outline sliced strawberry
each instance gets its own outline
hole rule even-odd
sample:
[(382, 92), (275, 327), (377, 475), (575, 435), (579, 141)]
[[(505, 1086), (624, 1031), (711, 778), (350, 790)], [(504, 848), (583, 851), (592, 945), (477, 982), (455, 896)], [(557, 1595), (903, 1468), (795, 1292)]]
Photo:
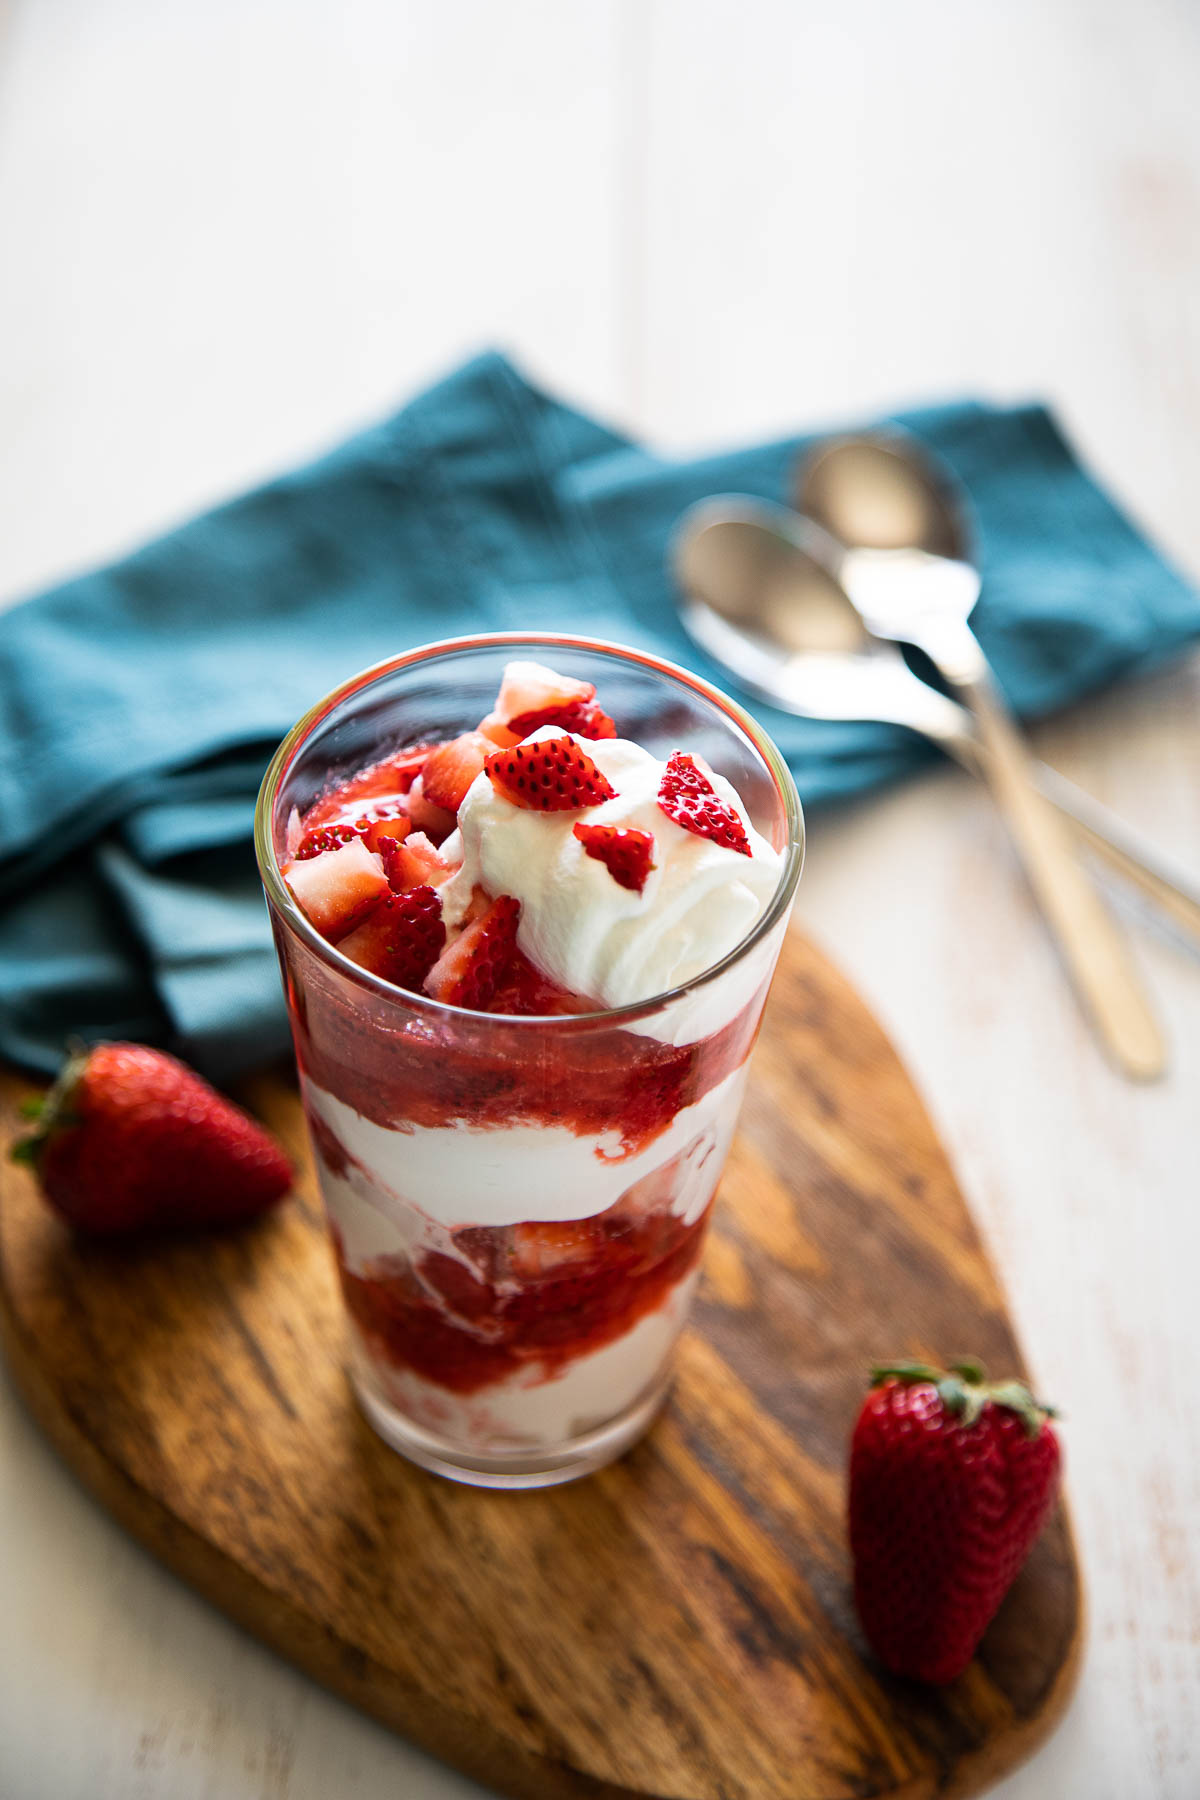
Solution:
[(512, 730), (507, 725), (500, 721), (495, 713), (491, 713), (482, 720), (478, 727), (479, 733), (490, 741), (493, 747), (508, 748), (520, 741), (520, 735)]
[(472, 890), (471, 897), (459, 921), (460, 925), (464, 927), (471, 924), (484, 917), (491, 907), (492, 901), (484, 888), (476, 883)]
[(489, 756), (484, 767), (497, 792), (517, 806), (544, 811), (580, 810), (615, 797), (615, 790), (585, 751), (567, 736), (518, 745), (507, 751), (499, 751)]
[(454, 830), (456, 823), (455, 814), (426, 797), (424, 790), (423, 778), (417, 778), (407, 797), (406, 806), (415, 828), (426, 835), (435, 844), (439, 844)]
[(712, 784), (691, 755), (676, 750), (669, 759), (657, 793), (658, 804), (666, 816), (685, 829), (731, 850), (750, 856), (752, 852), (743, 822), (733, 809), (719, 798)]
[(388, 891), (388, 882), (379, 857), (371, 853), (357, 834), (347, 843), (304, 860), (295, 861), (283, 871), (286, 884), (316, 929), (332, 942), (350, 932)]
[(444, 947), (446, 934), (440, 897), (430, 885), (416, 886), (402, 894), (388, 893), (361, 924), (339, 943), (342, 953), (361, 966), (403, 988), (418, 989)]
[(407, 836), (412, 827), (412, 821), (407, 812), (399, 803), (372, 808), (351, 822), (345, 820), (305, 831), (295, 852), (295, 860), (307, 860), (326, 851), (338, 848), (356, 837), (363, 839), (369, 849), (379, 853), (383, 839), (401, 839)]
[(618, 734), (615, 723), (596, 701), (589, 699), (535, 709), (517, 716), (509, 721), (509, 729), (520, 740), (544, 726), (555, 726), (592, 740), (616, 738)]
[(512, 720), (522, 715), (594, 700), (596, 691), (595, 685), (564, 676), (536, 662), (515, 660), (506, 665), (493, 716), (497, 721), (511, 725)]
[(379, 816), (364, 816), (356, 821), (356, 826), (370, 849), (382, 855), (385, 844), (389, 846), (406, 838), (412, 829), (412, 821), (407, 812), (397, 808), (388, 810)]
[(401, 893), (415, 886), (427, 884), (438, 888), (453, 872), (452, 865), (443, 858), (428, 838), (422, 832), (413, 832), (402, 841), (385, 842), (381, 844), (381, 854), (388, 881), (394, 892)]
[(653, 864), (654, 839), (652, 834), (637, 829), (579, 822), (573, 826), (573, 835), (582, 844), (586, 854), (604, 863), (612, 877), (621, 887), (641, 893)]
[(422, 773), (422, 793), (426, 802), (456, 814), (469, 787), (483, 769), (487, 756), (497, 748), (490, 738), (478, 731), (471, 731), (439, 747), (429, 754)]
[(512, 1230), (512, 1264), (514, 1273), (525, 1278), (543, 1277), (564, 1266), (590, 1259), (603, 1244), (591, 1218), (564, 1222), (520, 1222)]
[(365, 837), (365, 832), (356, 825), (342, 823), (305, 831), (295, 852), (295, 861), (309, 860), (327, 851), (336, 850), (353, 839)]
[(455, 941), (447, 947), (425, 979), (425, 989), (433, 997), (444, 1002), (476, 1010), (485, 1010), (504, 977), (515, 945), (520, 911), (520, 903), (509, 895), (496, 899), (483, 917), (467, 927)]

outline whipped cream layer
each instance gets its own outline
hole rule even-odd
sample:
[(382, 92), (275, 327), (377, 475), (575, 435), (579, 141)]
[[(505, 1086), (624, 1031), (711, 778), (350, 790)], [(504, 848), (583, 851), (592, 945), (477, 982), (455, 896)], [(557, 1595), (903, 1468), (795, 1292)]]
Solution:
[[(630, 740), (575, 740), (617, 790), (614, 798), (580, 812), (544, 812), (515, 805), (497, 791), (485, 773), (475, 778), (460, 808), (458, 829), (442, 848), (452, 860), (461, 852), (462, 866), (440, 890), (448, 924), (461, 919), (478, 884), (491, 896), (510, 894), (521, 902), (518, 944), (532, 962), (561, 987), (611, 1008), (634, 1005), (683, 985), (718, 964), (745, 939), (769, 903), (781, 876), (783, 858), (755, 831), (734, 788), (718, 774), (711, 777), (716, 793), (744, 822), (752, 853), (749, 857), (677, 825), (656, 801), (666, 764)], [(621, 886), (573, 835), (578, 821), (650, 832), (654, 840), (653, 865), (641, 894)], [(770, 969), (773, 954), (750, 971), (751, 979), (725, 984), (714, 1004), (643, 1026), (645, 1033), (679, 1044), (706, 1035), (733, 1016)], [(572, 735), (544, 726), (526, 742)]]
[[(579, 1136), (564, 1127), (530, 1125), (482, 1129), (458, 1121), (450, 1127), (381, 1127), (309, 1080), (303, 1082), (305, 1102), (369, 1179), (366, 1183), (338, 1180), (320, 1163), (322, 1183), (331, 1216), (345, 1235), (348, 1260), (406, 1249), (412, 1235), (399, 1206), (415, 1207), (439, 1225), (451, 1229), (469, 1225), (499, 1227), (525, 1222), (562, 1222), (594, 1216), (614, 1205), (629, 1188), (686, 1152), (685, 1164), (674, 1177), (671, 1210), (690, 1222), (707, 1204), (736, 1126), (746, 1077), (745, 1063), (690, 1106), (679, 1110), (669, 1126), (641, 1150), (624, 1155), (618, 1128), (595, 1136)], [(363, 1201), (378, 1215), (373, 1219), (362, 1217)], [(388, 1242), (387, 1215), (396, 1213)], [(355, 1189), (361, 1205), (349, 1205)]]
[(695, 1269), (667, 1294), (662, 1304), (614, 1342), (575, 1358), (548, 1379), (536, 1363), (529, 1371), (464, 1396), (373, 1358), (352, 1320), (348, 1324), (359, 1378), (405, 1417), (427, 1431), (452, 1441), (456, 1448), (498, 1452), (561, 1446), (603, 1425), (633, 1405), (658, 1379), (686, 1320), (700, 1272)]

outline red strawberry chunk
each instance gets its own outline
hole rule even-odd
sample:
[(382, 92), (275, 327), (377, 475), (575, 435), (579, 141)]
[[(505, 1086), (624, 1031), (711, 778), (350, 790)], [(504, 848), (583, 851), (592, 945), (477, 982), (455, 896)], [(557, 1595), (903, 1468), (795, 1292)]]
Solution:
[(492, 904), (491, 898), (483, 887), (477, 884), (472, 887), (471, 897), (460, 919), (460, 925), (464, 927), (474, 923), (485, 916)]
[(398, 809), (386, 811), (379, 816), (364, 816), (355, 822), (369, 848), (382, 856), (385, 844), (390, 846), (408, 836), (412, 828), (412, 821), (407, 812)]
[(618, 734), (615, 722), (595, 701), (589, 699), (548, 706), (521, 714), (509, 721), (509, 728), (519, 740), (546, 726), (554, 726), (591, 740), (616, 738)]
[(509, 896), (501, 896), (494, 901), (485, 915), (469, 926), (445, 950), (425, 979), (425, 989), (432, 997), (446, 1003), (484, 1011), (506, 974), (515, 945), (520, 911), (520, 902)]
[(455, 828), (456, 820), (454, 812), (433, 802), (425, 795), (423, 778), (419, 778), (407, 796), (406, 805), (414, 826), (436, 844), (440, 844)]
[(497, 748), (491, 739), (478, 731), (471, 731), (429, 752), (422, 775), (422, 791), (425, 801), (456, 814), (473, 780), (482, 772), (486, 759)]
[(752, 852), (743, 822), (734, 810), (719, 798), (712, 784), (691, 755), (676, 750), (669, 759), (658, 792), (658, 804), (666, 816), (685, 829), (731, 850), (750, 856)]
[(443, 950), (446, 935), (440, 898), (430, 885), (415, 886), (402, 894), (387, 893), (364, 922), (342, 940), (339, 947), (344, 955), (371, 972), (404, 988), (418, 989)]
[(579, 822), (573, 826), (573, 834), (582, 845), (587, 855), (605, 864), (614, 880), (624, 888), (641, 893), (653, 864), (654, 839), (651, 834), (637, 829)]
[(481, 735), (488, 739), (492, 747), (507, 748), (520, 741), (520, 734), (515, 732), (499, 720), (495, 714), (488, 714), (480, 723), (478, 730)]
[(590, 1259), (602, 1247), (603, 1238), (592, 1219), (562, 1222), (520, 1222), (512, 1230), (512, 1260), (514, 1272), (525, 1278), (544, 1276), (567, 1265)]
[(300, 861), (308, 860), (330, 850), (335, 850), (355, 838), (365, 835), (356, 825), (338, 824), (307, 831), (302, 838), (295, 852), (295, 860)]
[(492, 719), (509, 726), (515, 718), (531, 713), (594, 700), (596, 692), (594, 684), (567, 677), (536, 662), (514, 660), (506, 666)]
[(452, 865), (443, 858), (428, 838), (422, 832), (413, 832), (403, 840), (385, 841), (379, 846), (388, 881), (393, 891), (402, 893), (415, 886), (427, 884), (437, 888), (453, 873)]
[(305, 831), (295, 852), (296, 861), (308, 860), (328, 850), (336, 849), (357, 837), (363, 839), (369, 849), (379, 853), (382, 838), (404, 838), (412, 828), (412, 821), (404, 809), (398, 804), (389, 807), (372, 808), (351, 823), (345, 820)]
[(282, 871), (289, 889), (316, 929), (332, 942), (350, 932), (388, 891), (388, 882), (379, 857), (372, 854), (357, 833), (348, 842), (305, 859), (295, 861)]
[(542, 811), (580, 810), (615, 797), (615, 790), (590, 757), (572, 738), (564, 736), (518, 745), (507, 751), (498, 751), (488, 757), (485, 768), (497, 792), (517, 806)]

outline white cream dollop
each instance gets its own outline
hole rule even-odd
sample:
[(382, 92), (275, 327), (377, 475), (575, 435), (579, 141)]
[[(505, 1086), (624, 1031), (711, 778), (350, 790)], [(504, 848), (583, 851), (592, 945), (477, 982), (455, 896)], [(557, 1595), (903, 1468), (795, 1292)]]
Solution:
[[(609, 1008), (636, 1004), (678, 987), (716, 965), (743, 941), (767, 906), (779, 882), (783, 859), (752, 827), (736, 790), (719, 774), (712, 777), (716, 792), (745, 823), (752, 855), (731, 850), (676, 824), (658, 807), (657, 796), (666, 765), (633, 741), (576, 739), (616, 790), (615, 797), (581, 812), (544, 812), (517, 806), (498, 793), (485, 772), (474, 780), (459, 810), (462, 866), (441, 889), (445, 919), (452, 925), (462, 917), (478, 884), (491, 896), (511, 895), (521, 902), (518, 946), (552, 981)], [(654, 836), (653, 866), (641, 894), (620, 886), (603, 862), (587, 854), (572, 830), (578, 821), (642, 830)], [(527, 742), (572, 735), (554, 727), (542, 727)], [(460, 844), (448, 842), (443, 852), (457, 852)]]

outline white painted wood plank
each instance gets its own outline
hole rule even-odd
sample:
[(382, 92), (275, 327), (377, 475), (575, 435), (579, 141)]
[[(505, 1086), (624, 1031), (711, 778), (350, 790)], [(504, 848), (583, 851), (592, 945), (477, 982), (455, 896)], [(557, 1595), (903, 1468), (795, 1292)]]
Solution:
[(26, 0), (11, 30), (0, 131), (0, 477), (5, 523), (0, 539), (0, 595), (10, 596), (77, 564), (99, 558), (381, 415), (465, 354), (498, 340), (592, 404), (612, 401), (623, 341), (616, 177), (618, 10), (608, 3), (575, 10), (542, 0), (499, 8), (484, 0), (458, 0), (449, 8), (383, 0), (217, 0), (200, 7), (183, 0)]
[(1134, 502), (1200, 565), (1200, 529), (1193, 500), (1200, 471), (1200, 441), (1181, 426), (1200, 400), (1200, 142), (1195, 101), (1200, 71), (1200, 28), (1194, 8), (1153, 0), (1131, 9), (1114, 0), (1015, 0), (1002, 7), (955, 6), (937, 0), (798, 7), (786, 0), (747, 0), (734, 17), (721, 0), (656, 0), (648, 46), (650, 145), (646, 207), (648, 375), (642, 422), (683, 445), (788, 431), (799, 421), (846, 421), (890, 405), (968, 392), (1049, 396)]

